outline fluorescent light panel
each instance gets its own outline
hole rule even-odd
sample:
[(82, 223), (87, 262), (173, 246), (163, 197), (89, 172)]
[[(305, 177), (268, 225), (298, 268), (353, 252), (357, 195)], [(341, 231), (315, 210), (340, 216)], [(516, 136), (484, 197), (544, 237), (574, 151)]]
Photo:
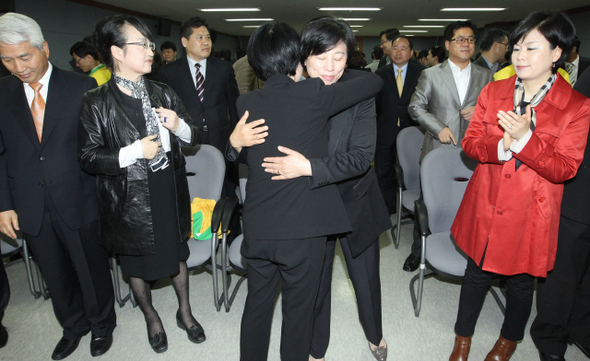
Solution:
[(236, 22), (247, 21), (245, 22), (253, 21), (264, 22), (268, 21), (272, 21), (275, 19), (271, 18), (244, 18), (240, 19), (234, 18), (232, 19), (225, 19), (225, 21), (232, 22)]
[(463, 21), (467, 21), (470, 19), (418, 19), (418, 21), (429, 22), (446, 22)]
[(348, 25), (352, 28), (359, 28), (364, 27), (364, 25)]
[(400, 33), (426, 33), (429, 31), (425, 30), (399, 30)]
[(317, 9), (320, 11), (381, 11), (382, 9), (383, 8), (371, 7), (321, 7)]
[(197, 9), (204, 12), (246, 12), (257, 11), (261, 11), (261, 9), (259, 8), (210, 8), (206, 9)]
[(443, 28), (446, 26), (442, 25), (403, 25), (404, 28)]
[(507, 9), (508, 8), (443, 8), (439, 10), (442, 11), (485, 11), (490, 12), (499, 11), (503, 11)]
[(372, 19), (370, 18), (340, 18), (341, 20), (348, 21), (369, 21)]
[(245, 28), (257, 28), (261, 26), (262, 25), (245, 25), (241, 27)]

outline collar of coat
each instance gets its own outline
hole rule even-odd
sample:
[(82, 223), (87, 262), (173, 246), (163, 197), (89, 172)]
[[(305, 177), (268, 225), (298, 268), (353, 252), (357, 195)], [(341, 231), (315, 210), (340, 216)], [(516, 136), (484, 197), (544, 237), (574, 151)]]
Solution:
[[(557, 72), (557, 78), (552, 88), (543, 100), (545, 102), (560, 110), (565, 109), (569, 102), (571, 95), (571, 85)], [(497, 81), (499, 89), (498, 88), (497, 97), (503, 99), (508, 98), (512, 99), (514, 95), (514, 84), (515, 86), (516, 74), (508, 79)]]

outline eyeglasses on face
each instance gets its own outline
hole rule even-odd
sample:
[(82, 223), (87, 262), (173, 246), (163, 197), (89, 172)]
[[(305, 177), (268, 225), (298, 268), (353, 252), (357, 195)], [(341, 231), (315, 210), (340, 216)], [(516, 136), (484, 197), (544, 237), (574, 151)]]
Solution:
[(156, 47), (155, 43), (154, 43), (150, 41), (142, 41), (138, 42), (129, 42), (124, 44), (131, 45), (137, 45), (142, 46), (145, 50), (150, 49), (153, 51), (155, 51)]
[(476, 39), (475, 38), (471, 38), (460, 37), (456, 38), (450, 40), (453, 41), (454, 41), (458, 43), (458, 44), (462, 44), (466, 42), (470, 44), (471, 44), (475, 43)]

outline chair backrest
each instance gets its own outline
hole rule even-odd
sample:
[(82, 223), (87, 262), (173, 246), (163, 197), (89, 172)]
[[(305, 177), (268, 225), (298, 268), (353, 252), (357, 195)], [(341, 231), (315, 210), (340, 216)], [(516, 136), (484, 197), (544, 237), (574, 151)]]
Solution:
[(427, 154), (422, 161), (420, 170), (421, 184), (424, 202), (428, 211), (429, 226), (431, 233), (445, 232), (449, 231), (455, 217), (472, 174), (477, 165), (477, 161), (470, 158), (465, 154), (461, 148), (453, 149), (440, 148), (432, 151)]
[(205, 199), (211, 199), (216, 201), (220, 199), (225, 175), (225, 161), (221, 152), (213, 146), (204, 144), (198, 147), (195, 154), (186, 156), (186, 164), (187, 178), (191, 199), (197, 197)]
[[(23, 240), (22, 233), (18, 231), (16, 239), (12, 239), (6, 235), (0, 232), (0, 249), (2, 257), (9, 257), (21, 250), (23, 244)], [(0, 261), (1, 263), (1, 258)]]
[(239, 180), (239, 195), (240, 203), (243, 205), (246, 197), (246, 187), (249, 170), (248, 169), (248, 165), (241, 163), (240, 162), (238, 170)]
[(398, 135), (396, 141), (396, 147), (398, 162), (402, 168), (404, 173), (404, 183), (407, 190), (420, 190), (420, 179), (419, 175), (420, 169), (420, 163), (419, 161), (424, 138), (425, 129), (413, 126), (402, 129)]

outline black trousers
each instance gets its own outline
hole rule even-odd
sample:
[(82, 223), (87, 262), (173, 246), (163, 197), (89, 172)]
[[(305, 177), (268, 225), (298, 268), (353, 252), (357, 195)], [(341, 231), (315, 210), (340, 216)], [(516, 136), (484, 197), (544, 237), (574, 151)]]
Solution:
[[(378, 346), (383, 337), (382, 330), (381, 287), (379, 270), (380, 260), (380, 252), (378, 240), (357, 257), (353, 259), (347, 237), (342, 237), (340, 242), (348, 271), (356, 296), (360, 321), (367, 339), (371, 343)], [(315, 358), (323, 358), (328, 347), (330, 334), (331, 297), (332, 272), (336, 242), (336, 238), (331, 237), (327, 243), (318, 296), (314, 311), (314, 321), (310, 354)]]
[[(470, 257), (469, 259), (461, 289), (457, 319), (455, 326), (455, 331), (457, 335), (465, 337), (470, 337), (474, 334), (475, 326), (484, 302), (491, 281), (495, 274), (490, 272), (483, 271)], [(534, 289), (534, 277), (527, 274), (519, 274), (507, 277), (507, 290), (506, 309), (505, 316), (501, 331), (501, 335), (508, 340), (513, 341), (518, 341), (524, 338), (524, 331), (531, 311)], [(483, 265), (483, 257), (480, 265)]]
[[(394, 164), (396, 164), (396, 144), (395, 140), (390, 144), (381, 144), (377, 143), (375, 151), (375, 170), (377, 175), (378, 183), (389, 213), (392, 214), (396, 213), (397, 196), (396, 183), (396, 178), (394, 168)], [(390, 136), (396, 137), (397, 133)]]
[(590, 225), (577, 222), (562, 216), (560, 220), (559, 237), (555, 266), (545, 280), (539, 279), (537, 290), (537, 302), (538, 314), (531, 327), (531, 335), (536, 346), (540, 350), (548, 354), (563, 356), (566, 352), (568, 339), (574, 340), (586, 347), (590, 347)]
[(5, 308), (7, 307), (8, 301), (10, 297), (10, 288), (3, 261), (0, 258), (0, 325), (2, 324), (3, 316), (4, 316)]
[(316, 300), (326, 245), (326, 237), (291, 240), (244, 240), (241, 251), (247, 262), (248, 280), (248, 292), (241, 324), (240, 361), (267, 361), (273, 310), (279, 284), (282, 281), (282, 323), (280, 352), (282, 361), (307, 361), (309, 356), (314, 305)]
[(63, 329), (63, 337), (70, 339), (76, 339), (86, 334), (90, 331), (96, 336), (105, 336), (111, 333), (116, 325), (116, 317), (114, 309), (114, 296), (106, 249), (100, 244), (98, 233), (98, 220), (88, 224), (77, 230), (72, 230), (65, 225), (52, 205), (48, 203), (44, 211), (42, 225), (39, 235), (33, 236), (25, 233), (25, 238), (43, 274), (49, 289), (55, 314)]

